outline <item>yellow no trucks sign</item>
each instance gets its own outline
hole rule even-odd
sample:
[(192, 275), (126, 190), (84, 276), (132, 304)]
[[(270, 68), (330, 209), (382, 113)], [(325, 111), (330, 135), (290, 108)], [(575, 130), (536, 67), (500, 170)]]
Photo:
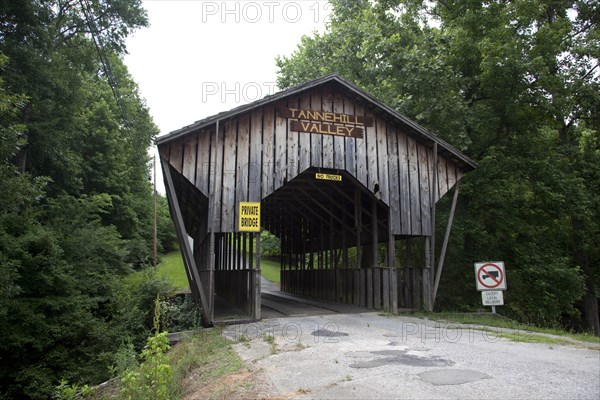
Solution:
[(238, 227), (240, 232), (260, 232), (260, 202), (239, 202), (239, 223)]
[(321, 180), (342, 181), (342, 175), (335, 174), (317, 173), (315, 174), (315, 178)]

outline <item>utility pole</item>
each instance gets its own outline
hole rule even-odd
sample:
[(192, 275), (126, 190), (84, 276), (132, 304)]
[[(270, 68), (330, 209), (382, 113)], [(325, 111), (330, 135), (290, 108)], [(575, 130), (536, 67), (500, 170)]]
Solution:
[(157, 204), (156, 199), (157, 201), (156, 180), (156, 155), (154, 155), (153, 170), (153, 192), (154, 214), (154, 225), (153, 242), (154, 240), (153, 263), (154, 267), (158, 266), (157, 265)]

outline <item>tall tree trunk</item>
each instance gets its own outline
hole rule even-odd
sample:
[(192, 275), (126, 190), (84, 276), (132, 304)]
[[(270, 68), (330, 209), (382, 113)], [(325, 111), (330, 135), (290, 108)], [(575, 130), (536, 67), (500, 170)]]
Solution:
[[(28, 137), (26, 133), (24, 134), (26, 142), (16, 155), (16, 164), (21, 174), (25, 173), (27, 161), (28, 144)], [(29, 102), (23, 110), (21, 118), (21, 123), (25, 125), (28, 123), (31, 114), (32, 104)]]
[(595, 286), (594, 272), (592, 267), (590, 265), (586, 249), (580, 245), (580, 241), (578, 240), (579, 233), (581, 230), (582, 221), (576, 217), (572, 217), (571, 219), (575, 241), (575, 262), (582, 268), (584, 276), (585, 292), (583, 299), (584, 305), (584, 315), (589, 328), (593, 331), (595, 335), (600, 336), (600, 318), (598, 304), (598, 298)]

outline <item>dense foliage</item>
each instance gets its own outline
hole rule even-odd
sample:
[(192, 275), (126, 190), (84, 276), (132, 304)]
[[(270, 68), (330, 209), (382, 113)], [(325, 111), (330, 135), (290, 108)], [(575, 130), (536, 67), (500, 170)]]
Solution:
[[(473, 309), (481, 303), (474, 286), (472, 262), (482, 260), (502, 260), (506, 261), (509, 287), (504, 311), (525, 321), (545, 324), (584, 323), (599, 335), (598, 304), (600, 264), (600, 4), (595, 1), (552, 1), (540, 0), (496, 1), (468, 1), (334, 0), (331, 20), (326, 32), (304, 37), (293, 55), (277, 59), (279, 70), (278, 85), (284, 88), (333, 72), (340, 74), (430, 129), (474, 158), (480, 167), (464, 179), (449, 253), (437, 303), (438, 308)], [(443, 211), (438, 218), (438, 236), (443, 235), (445, 220)]]
[[(124, 279), (133, 269), (143, 267), (152, 261), (152, 186), (148, 179), (149, 161), (147, 150), (158, 132), (121, 59), (127, 34), (147, 22), (139, 0), (3, 0), (0, 4), (0, 277), (0, 398), (47, 398), (59, 380), (96, 383), (107, 378), (119, 346), (125, 343), (144, 344), (153, 297), (167, 289), (165, 283), (150, 275), (134, 285)], [(164, 232), (162, 247), (170, 247), (173, 235)], [(162, 210), (159, 225), (168, 230), (168, 218)]]

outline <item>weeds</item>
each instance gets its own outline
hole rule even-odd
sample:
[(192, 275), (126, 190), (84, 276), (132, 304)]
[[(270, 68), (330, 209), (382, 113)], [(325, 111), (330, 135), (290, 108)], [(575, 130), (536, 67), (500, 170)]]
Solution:
[(277, 354), (277, 350), (274, 336), (266, 334), (263, 337), (263, 338), (270, 346), (271, 354)]

